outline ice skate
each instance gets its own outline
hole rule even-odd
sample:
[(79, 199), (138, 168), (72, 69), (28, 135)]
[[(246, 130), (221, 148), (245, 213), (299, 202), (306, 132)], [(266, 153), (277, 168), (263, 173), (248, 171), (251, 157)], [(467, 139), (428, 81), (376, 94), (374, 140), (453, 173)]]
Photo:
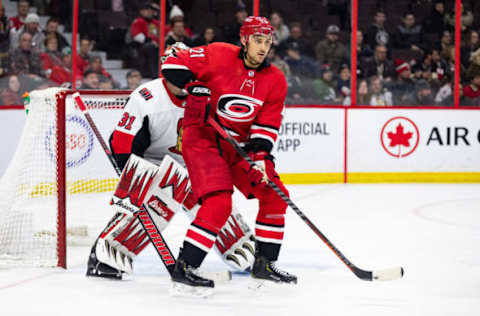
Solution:
[(197, 274), (194, 268), (190, 266), (184, 261), (181, 252), (176, 263), (172, 277), (172, 286), (170, 292), (172, 296), (201, 297), (206, 297), (212, 294), (214, 286), (214, 281), (202, 277)]
[(297, 277), (287, 272), (281, 270), (277, 268), (274, 262), (268, 260), (264, 257), (256, 257), (256, 258), (251, 271), (251, 276), (255, 279), (261, 280), (272, 281), (278, 283), (293, 284), (297, 284)]

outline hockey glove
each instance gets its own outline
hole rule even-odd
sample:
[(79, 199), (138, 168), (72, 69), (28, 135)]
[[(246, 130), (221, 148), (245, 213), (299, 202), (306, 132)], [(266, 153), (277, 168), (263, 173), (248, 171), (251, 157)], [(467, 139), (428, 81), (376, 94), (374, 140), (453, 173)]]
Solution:
[(210, 89), (203, 85), (197, 83), (190, 85), (187, 89), (188, 94), (186, 98), (186, 103), (183, 121), (183, 126), (196, 125), (201, 125), (205, 124), (209, 114), (210, 107)]
[(243, 161), (242, 166), (246, 171), (252, 186), (256, 186), (260, 189), (264, 189), (268, 187), (268, 180), (272, 180), (278, 176), (275, 170), (275, 166), (273, 161), (274, 157), (266, 152), (264, 151), (255, 152), (248, 152), (249, 157), (255, 162), (256, 166), (251, 167), (246, 161)]

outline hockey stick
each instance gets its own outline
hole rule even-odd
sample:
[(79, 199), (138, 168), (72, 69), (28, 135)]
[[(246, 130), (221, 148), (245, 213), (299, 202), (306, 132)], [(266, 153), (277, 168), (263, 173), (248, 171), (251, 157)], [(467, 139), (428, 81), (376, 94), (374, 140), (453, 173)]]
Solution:
[[(360, 269), (344, 256), (342, 252), (334, 246), (332, 242), (321, 232), (293, 202), (273, 181), (268, 180), (268, 183), (271, 187), (294, 211), (317, 235), (354, 274), (359, 278), (366, 281), (383, 281), (399, 279), (403, 276), (405, 270), (401, 267), (397, 267), (386, 269), (370, 271)], [(231, 136), (209, 115), (207, 122), (227, 141), (233, 146), (240, 156), (246, 160), (252, 168), (256, 165), (235, 139)]]

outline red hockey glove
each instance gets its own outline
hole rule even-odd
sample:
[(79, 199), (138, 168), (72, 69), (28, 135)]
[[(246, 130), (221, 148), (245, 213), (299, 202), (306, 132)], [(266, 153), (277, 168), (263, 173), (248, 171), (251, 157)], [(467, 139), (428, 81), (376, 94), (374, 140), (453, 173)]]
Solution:
[(210, 106), (210, 89), (203, 85), (199, 84), (191, 84), (187, 89), (188, 94), (186, 98), (186, 103), (183, 121), (183, 126), (196, 125), (201, 125), (205, 124), (209, 114)]
[(252, 167), (245, 161), (242, 163), (242, 167), (246, 170), (251, 183), (253, 186), (257, 186), (261, 189), (265, 189), (268, 185), (268, 180), (272, 180), (276, 177), (278, 177), (275, 170), (275, 166), (273, 161), (274, 157), (266, 152), (265, 151), (255, 152), (251, 152), (247, 155), (255, 162), (256, 166)]

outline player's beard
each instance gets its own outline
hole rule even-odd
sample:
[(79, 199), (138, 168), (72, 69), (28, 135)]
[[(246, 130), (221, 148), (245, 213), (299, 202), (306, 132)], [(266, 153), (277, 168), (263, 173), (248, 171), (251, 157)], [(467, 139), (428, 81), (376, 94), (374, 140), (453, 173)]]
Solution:
[(249, 64), (255, 68), (259, 67), (264, 61), (267, 58), (268, 52), (266, 52), (263, 58), (259, 56), (256, 54), (253, 56), (249, 54), (248, 43), (247, 44), (245, 50), (245, 58), (248, 63)]

